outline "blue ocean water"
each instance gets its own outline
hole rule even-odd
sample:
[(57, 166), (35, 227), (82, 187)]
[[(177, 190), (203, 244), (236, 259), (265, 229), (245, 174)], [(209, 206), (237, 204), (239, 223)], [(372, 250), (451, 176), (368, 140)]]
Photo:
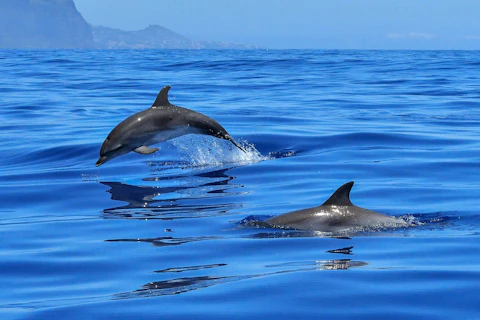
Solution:
[[(149, 50), (141, 51), (26, 51), (4, 50), (0, 52), (0, 202), (0, 318), (5, 319), (329, 319), (480, 319), (480, 138), (480, 51), (266, 51)], [(101, 144), (114, 125), (128, 116), (149, 107), (163, 85), (171, 85), (170, 102), (212, 116), (250, 151), (244, 155), (227, 141), (201, 136), (188, 136), (158, 145), (161, 151), (148, 156), (132, 153), (95, 168)], [(247, 217), (261, 218), (322, 204), (337, 187), (350, 180), (356, 181), (350, 199), (357, 205), (391, 215), (409, 217), (421, 224), (411, 228), (358, 233), (348, 237), (330, 237), (318, 233), (249, 227), (240, 222)]]

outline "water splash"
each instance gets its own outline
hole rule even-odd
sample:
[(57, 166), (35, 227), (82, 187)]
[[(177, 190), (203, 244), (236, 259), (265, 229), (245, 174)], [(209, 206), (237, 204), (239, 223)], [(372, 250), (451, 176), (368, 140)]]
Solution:
[(250, 164), (270, 159), (268, 156), (264, 156), (257, 150), (253, 144), (240, 140), (236, 142), (246, 151), (242, 151), (229, 142), (224, 140), (216, 139), (205, 136), (195, 135), (187, 136), (189, 135), (172, 140), (172, 144), (177, 148), (181, 155), (181, 159), (190, 163), (194, 166), (201, 166), (220, 165), (237, 163), (240, 164)]

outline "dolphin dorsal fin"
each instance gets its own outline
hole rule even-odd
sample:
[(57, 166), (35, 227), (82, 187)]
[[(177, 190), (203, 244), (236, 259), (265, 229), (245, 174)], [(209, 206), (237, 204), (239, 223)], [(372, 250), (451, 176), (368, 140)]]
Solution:
[(346, 183), (337, 189), (328, 200), (324, 203), (321, 205), (327, 205), (346, 206), (351, 206), (353, 205), (351, 201), (350, 200), (350, 192), (354, 184), (353, 180), (350, 182)]
[(170, 86), (166, 86), (164, 87), (163, 87), (157, 96), (156, 100), (155, 101), (152, 105), (152, 107), (165, 106), (171, 105), (168, 99), (168, 92), (171, 87)]

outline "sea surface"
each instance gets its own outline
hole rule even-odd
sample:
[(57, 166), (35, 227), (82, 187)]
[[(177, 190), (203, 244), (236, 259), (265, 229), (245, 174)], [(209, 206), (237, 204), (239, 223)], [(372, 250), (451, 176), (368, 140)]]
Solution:
[[(294, 50), (210, 51), (206, 50), (36, 51), (1, 50), (0, 63), (0, 319), (480, 319), (480, 51), (350, 51)], [(157, 145), (161, 149), (153, 155), (128, 154), (95, 168), (101, 144), (112, 128), (126, 117), (150, 107), (161, 87), (171, 85), (170, 102), (214, 117), (248, 152), (243, 153), (227, 141), (199, 135), (186, 136)], [(321, 205), (342, 183), (356, 181), (350, 197), (355, 205), (416, 222), (413, 228), (366, 230), (340, 236), (316, 232), (253, 227), (245, 221), (260, 220), (286, 212)]]

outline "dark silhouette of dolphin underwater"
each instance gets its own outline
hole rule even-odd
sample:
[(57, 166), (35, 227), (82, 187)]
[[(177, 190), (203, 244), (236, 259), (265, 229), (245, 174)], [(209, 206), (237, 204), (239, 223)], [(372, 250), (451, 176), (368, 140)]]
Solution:
[(290, 212), (265, 220), (261, 225), (264, 225), (277, 228), (285, 228), (326, 232), (336, 232), (344, 230), (353, 230), (359, 228), (372, 227), (376, 228), (403, 227), (409, 226), (409, 224), (403, 220), (356, 206), (350, 200), (350, 192), (355, 182), (351, 181), (338, 188), (326, 202), (319, 206)]
[(215, 120), (207, 116), (189, 109), (173, 105), (168, 101), (168, 92), (171, 86), (165, 86), (161, 90), (152, 106), (127, 118), (117, 125), (109, 134), (105, 140), (100, 150), (100, 157), (96, 163), (97, 167), (108, 161), (132, 151), (146, 155), (151, 154), (159, 150), (158, 148), (151, 148), (147, 146), (162, 142), (188, 134), (204, 134), (229, 141), (245, 153), (245, 150), (237, 144), (224, 128)]

